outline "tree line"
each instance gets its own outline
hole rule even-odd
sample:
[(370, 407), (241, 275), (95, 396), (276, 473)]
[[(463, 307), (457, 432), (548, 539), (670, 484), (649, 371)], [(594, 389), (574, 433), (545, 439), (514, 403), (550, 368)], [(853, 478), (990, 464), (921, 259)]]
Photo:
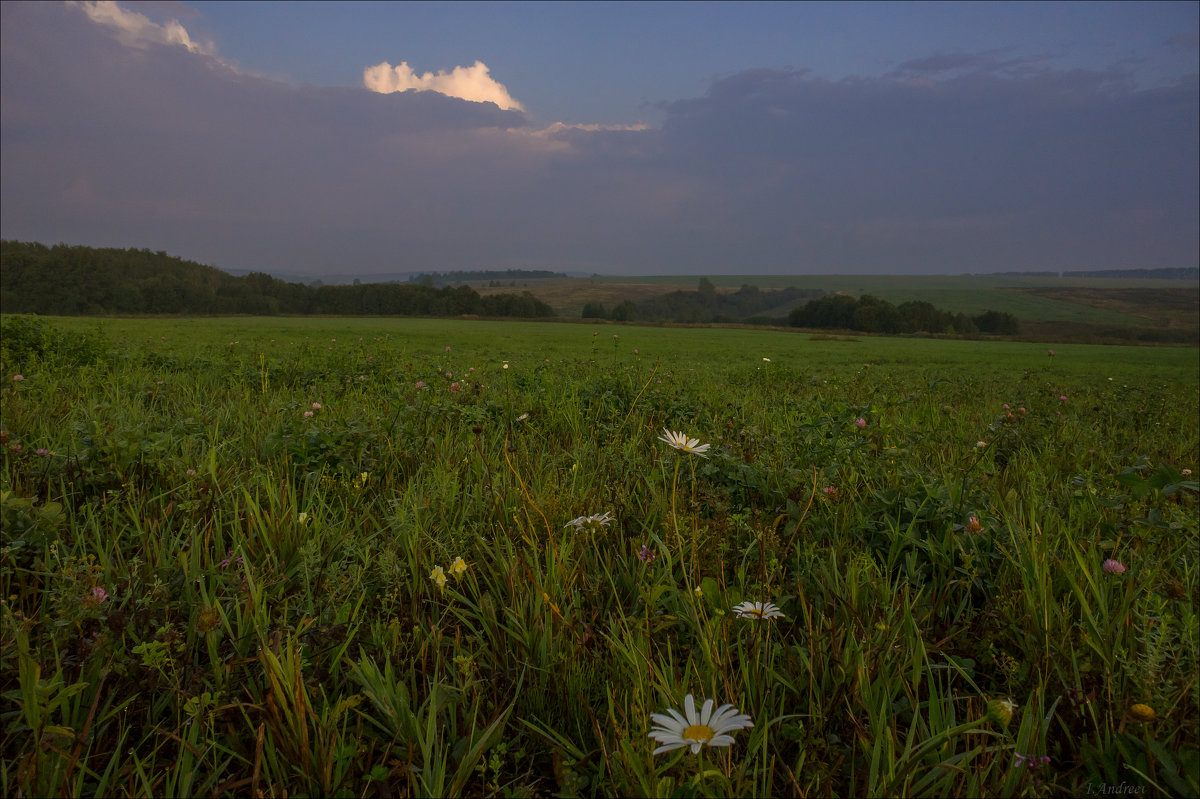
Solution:
[(262, 272), (237, 277), (215, 268), (146, 249), (99, 248), (0, 240), (0, 312), (53, 315), (128, 314), (299, 314), (451, 316), (469, 314), (488, 316), (537, 318), (554, 316), (553, 308), (528, 293), (481, 296), (468, 286), (434, 288), (430, 285), (389, 283), (329, 286), (312, 286), (280, 280)]
[(564, 279), (568, 277), (565, 273), (542, 270), (518, 269), (508, 269), (506, 270), (483, 270), (439, 272), (422, 272), (410, 277), (408, 282), (438, 287), (458, 285), (465, 283), (488, 280), (490, 285), (502, 285), (506, 282), (513, 284), (518, 280), (541, 279)]
[(624, 300), (609, 310), (600, 302), (588, 302), (582, 309), (581, 317), (610, 319), (614, 321), (637, 321), (691, 323), (730, 323), (741, 322), (771, 324), (784, 324), (783, 310), (799, 301), (825, 294), (819, 289), (786, 288), (777, 290), (762, 290), (755, 285), (744, 284), (736, 292), (720, 293), (708, 278), (700, 278), (697, 291), (676, 291), (638, 301)]
[[(975, 316), (941, 310), (926, 301), (909, 301), (898, 306), (869, 294), (856, 297), (842, 294), (826, 296), (823, 290), (792, 288), (764, 291), (753, 285), (744, 285), (736, 292), (720, 293), (708, 278), (700, 278), (697, 291), (677, 291), (639, 301), (624, 300), (609, 310), (600, 302), (588, 302), (582, 309), (581, 317), (628, 321), (699, 323), (756, 323), (822, 329), (838, 329), (887, 334), (931, 333), (942, 334), (967, 334), (982, 333), (1011, 335), (1019, 332), (1018, 320), (1011, 314), (990, 310)], [(786, 316), (774, 316), (789, 308)]]
[(908, 301), (897, 306), (887, 301), (868, 294), (857, 297), (839, 294), (813, 300), (792, 310), (788, 318), (790, 326), (823, 329), (841, 329), (884, 334), (928, 333), (943, 334), (968, 334), (977, 333), (1011, 335), (1019, 333), (1019, 324), (1016, 317), (1008, 313), (990, 310), (975, 316), (941, 310), (925, 301)]

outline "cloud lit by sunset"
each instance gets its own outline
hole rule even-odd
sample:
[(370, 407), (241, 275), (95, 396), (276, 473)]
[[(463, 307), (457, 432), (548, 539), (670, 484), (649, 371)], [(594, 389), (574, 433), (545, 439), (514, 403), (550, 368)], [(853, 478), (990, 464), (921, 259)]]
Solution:
[(475, 61), (471, 67), (456, 66), (449, 72), (440, 71), (436, 73), (426, 72), (418, 76), (406, 61), (394, 67), (387, 61), (365, 69), (363, 75), (364, 86), (374, 92), (385, 93), (409, 91), (433, 91), (449, 96), (475, 102), (493, 102), (502, 109), (523, 110), (521, 104), (512, 98), (504, 85), (496, 81), (490, 76), (488, 67), (482, 61)]

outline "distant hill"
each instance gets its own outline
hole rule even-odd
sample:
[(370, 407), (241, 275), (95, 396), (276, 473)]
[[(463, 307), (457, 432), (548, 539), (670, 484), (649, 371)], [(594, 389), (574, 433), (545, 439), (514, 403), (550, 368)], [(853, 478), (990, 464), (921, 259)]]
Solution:
[(51, 315), (131, 314), (290, 314), (450, 316), (467, 314), (527, 318), (554, 316), (553, 308), (526, 292), (481, 296), (468, 286), (436, 288), (421, 284), (381, 283), (335, 286), (315, 286), (280, 280), (262, 272), (236, 276), (215, 268), (175, 257), (159, 251), (45, 244), (0, 240), (0, 312)]
[(1148, 268), (1109, 270), (1080, 270), (1057, 272), (995, 272), (989, 274), (997, 276), (1045, 277), (1082, 278), (1145, 279), (1180, 280), (1200, 280), (1200, 267), (1192, 268), (1181, 267), (1179, 268)]
[[(432, 271), (413, 271), (366, 274), (353, 273), (343, 274), (324, 273), (317, 275), (299, 275), (275, 271), (268, 272), (274, 277), (289, 282), (303, 283), (307, 285), (348, 285), (358, 283), (413, 283), (428, 282), (435, 286), (471, 284), (508, 285), (516, 281), (580, 278), (588, 277), (591, 273), (579, 272), (555, 272), (543, 270), (507, 269), (498, 270), (452, 271), (448, 272)], [(259, 270), (228, 269), (223, 271), (235, 276), (244, 276), (254, 273)]]

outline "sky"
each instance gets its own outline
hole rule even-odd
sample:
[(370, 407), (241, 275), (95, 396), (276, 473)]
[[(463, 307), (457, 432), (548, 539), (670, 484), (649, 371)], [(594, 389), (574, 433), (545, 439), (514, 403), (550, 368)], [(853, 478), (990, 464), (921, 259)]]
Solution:
[(1198, 266), (1200, 250), (1200, 3), (687, 3), (502, 3), (10, 2), (0, 2), (0, 238), (156, 250), (215, 266), (298, 277), (516, 268), (607, 274), (945, 274)]

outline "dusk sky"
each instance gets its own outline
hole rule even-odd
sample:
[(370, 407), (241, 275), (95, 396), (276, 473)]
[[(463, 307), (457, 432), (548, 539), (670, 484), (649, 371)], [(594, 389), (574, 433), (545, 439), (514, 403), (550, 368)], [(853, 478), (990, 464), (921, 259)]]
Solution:
[(225, 269), (254, 269), (287, 276), (523, 268), (608, 274), (915, 274), (1198, 266), (1200, 252), (1200, 3), (347, 3), (0, 3), (0, 236), (6, 239), (160, 250)]

